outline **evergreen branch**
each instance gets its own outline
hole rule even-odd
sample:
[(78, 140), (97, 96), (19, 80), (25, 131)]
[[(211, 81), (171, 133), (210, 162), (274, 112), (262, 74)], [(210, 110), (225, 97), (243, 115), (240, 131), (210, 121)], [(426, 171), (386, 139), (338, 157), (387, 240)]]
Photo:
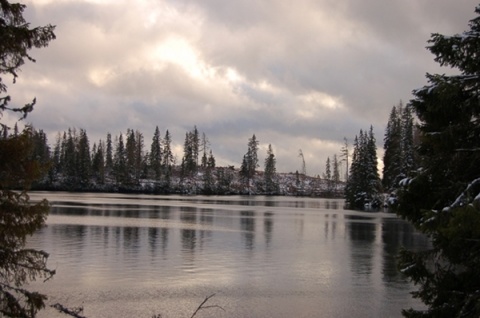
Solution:
[(467, 187), (456, 199), (450, 206), (443, 208), (442, 212), (448, 212), (449, 210), (463, 205), (468, 198), (468, 193), (474, 186), (479, 185), (480, 185), (480, 178), (476, 178), (478, 179), (473, 180)]
[(60, 312), (71, 316), (77, 318), (86, 318), (86, 316), (79, 315), (81, 314), (79, 313), (83, 312), (83, 307), (68, 308), (59, 303), (55, 303), (57, 304), (51, 305), (51, 307), (56, 309)]
[(478, 148), (460, 148), (454, 150), (457, 152), (476, 152), (480, 151), (480, 147)]

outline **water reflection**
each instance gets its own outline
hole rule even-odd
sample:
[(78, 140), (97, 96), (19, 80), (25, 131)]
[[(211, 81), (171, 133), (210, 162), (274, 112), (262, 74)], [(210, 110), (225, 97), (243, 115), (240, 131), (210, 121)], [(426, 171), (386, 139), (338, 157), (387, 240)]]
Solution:
[(264, 215), (264, 230), (265, 242), (267, 249), (268, 247), (269, 249), (272, 238), (273, 226), (273, 213), (269, 212), (265, 212)]
[[(47, 285), (60, 301), (65, 294), (79, 301), (71, 305), (95, 306), (95, 302), (109, 295), (113, 309), (100, 308), (99, 316), (121, 316), (114, 310), (119, 291), (146, 302), (142, 308), (157, 305), (159, 293), (179, 301), (192, 294), (201, 298), (206, 294), (219, 292), (219, 301), (233, 306), (228, 312), (228, 317), (259, 316), (291, 317), (293, 307), (306, 316), (318, 316), (320, 312), (332, 316), (400, 316), (400, 309), (412, 305), (408, 292), (412, 286), (396, 271), (395, 258), (401, 246), (421, 248), (428, 244), (427, 240), (416, 233), (410, 225), (388, 214), (368, 214), (341, 210), (343, 203), (338, 200), (323, 200), (262, 197), (258, 199), (236, 197), (232, 200), (203, 197), (182, 198), (178, 200), (141, 196), (139, 201), (130, 196), (102, 203), (100, 195), (93, 204), (70, 202), (65, 198), (58, 198), (48, 221), (49, 225), (34, 236), (30, 243), (33, 247), (45, 249), (51, 253), (51, 262), (58, 265), (57, 276)], [(103, 293), (92, 300), (82, 299), (94, 290)], [(184, 314), (172, 309), (175, 317)], [(223, 202), (216, 205), (211, 202)]]
[(254, 248), (255, 232), (255, 213), (251, 211), (241, 211), (240, 214), (240, 228), (242, 232), (242, 237), (244, 241), (246, 249), (251, 250)]
[(373, 266), (373, 259), (375, 255), (374, 251), (375, 245), (377, 224), (373, 223), (366, 223), (348, 222), (348, 226), (351, 248), (351, 269), (354, 275), (352, 276), (358, 279), (363, 279), (371, 274)]
[(331, 239), (331, 240), (335, 239), (336, 235), (337, 235), (336, 231), (337, 227), (337, 215), (335, 214), (334, 213), (331, 217), (330, 214), (325, 214), (324, 219), (325, 217), (323, 232), (324, 230), (324, 236), (325, 240), (327, 240)]

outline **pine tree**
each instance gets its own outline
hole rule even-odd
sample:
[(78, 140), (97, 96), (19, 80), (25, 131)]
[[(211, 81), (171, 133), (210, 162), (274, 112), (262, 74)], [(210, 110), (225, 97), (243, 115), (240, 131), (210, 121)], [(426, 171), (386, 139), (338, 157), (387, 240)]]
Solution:
[(77, 137), (76, 134), (76, 130), (69, 128), (68, 130), (67, 139), (65, 140), (64, 155), (63, 154), (64, 160), (64, 169), (66, 178), (69, 185), (72, 186), (76, 184), (78, 180), (77, 175), (78, 177), (77, 168), (77, 160), (76, 141)]
[(106, 146), (105, 162), (105, 166), (106, 174), (109, 175), (112, 173), (114, 165), (113, 160), (113, 153), (112, 138), (110, 133), (107, 133)]
[(95, 180), (100, 184), (104, 184), (105, 182), (105, 150), (104, 141), (100, 140), (97, 147), (94, 146), (92, 152), (93, 159), (92, 160), (92, 176), (93, 174)]
[(332, 175), (333, 187), (333, 191), (336, 192), (338, 187), (338, 185), (340, 182), (340, 177), (339, 164), (336, 153), (333, 158), (333, 170)]
[(209, 156), (207, 160), (207, 168), (215, 168), (216, 166), (216, 162), (215, 158), (211, 149), (210, 148)]
[(384, 188), (391, 191), (398, 183), (399, 179), (403, 178), (402, 173), (403, 168), (402, 133), (402, 128), (400, 115), (403, 107), (401, 101), (398, 107), (393, 105), (387, 125), (384, 140), (384, 156), (383, 161), (384, 163), (382, 183)]
[[(32, 182), (37, 179), (42, 177), (46, 169), (33, 156), (34, 145), (31, 128), (28, 128), (17, 136), (13, 136), (6, 139), (0, 139), (0, 169), (2, 177), (0, 181), (0, 191), (2, 198), (0, 205), (0, 256), (0, 315), (12, 317), (34, 317), (37, 311), (45, 306), (46, 295), (35, 292), (31, 292), (23, 287), (30, 280), (49, 278), (54, 275), (55, 271), (49, 270), (45, 264), (49, 255), (45, 252), (25, 247), (27, 237), (44, 226), (49, 207), (48, 202), (44, 200), (35, 204), (30, 204), (27, 192)], [(15, 192), (11, 189), (22, 189)]]
[(327, 191), (330, 195), (333, 190), (333, 186), (331, 168), (330, 157), (327, 157), (326, 163), (325, 166), (325, 172), (323, 176), (323, 179), (325, 179), (327, 184)]
[(230, 189), (232, 182), (234, 178), (234, 174), (233, 167), (231, 170), (228, 166), (227, 168), (220, 168), (216, 169), (216, 175), (217, 183), (216, 192), (219, 194), (226, 194), (230, 193), (231, 189)]
[(196, 171), (195, 152), (194, 134), (191, 132), (187, 132), (185, 137), (184, 146), (184, 153), (181, 164), (182, 174), (183, 177), (191, 177)]
[(127, 129), (126, 138), (125, 152), (125, 156), (126, 162), (125, 162), (127, 174), (126, 175), (127, 177), (125, 181), (127, 184), (134, 185), (138, 184), (138, 180), (136, 177), (136, 155), (135, 157), (136, 150), (136, 146), (135, 133), (133, 129)]
[(191, 133), (191, 142), (192, 148), (193, 158), (195, 165), (195, 170), (199, 165), (199, 161), (200, 143), (200, 139), (198, 130), (196, 126), (194, 126), (194, 128), (192, 132)]
[[(46, 296), (37, 292), (31, 292), (24, 286), (37, 279), (47, 279), (53, 276), (55, 271), (49, 270), (46, 264), (49, 253), (31, 248), (25, 248), (27, 237), (44, 226), (49, 208), (48, 200), (43, 200), (35, 204), (30, 202), (28, 192), (32, 183), (43, 176), (46, 169), (32, 154), (33, 150), (32, 131), (28, 127), (20, 133), (16, 132), (14, 136), (0, 139), (0, 316), (13, 317), (35, 317), (38, 311), (45, 307)], [(0, 120), (4, 118), (4, 112), (16, 112), (21, 114), (22, 119), (32, 110), (36, 100), (22, 107), (10, 107), (11, 96), (7, 95), (7, 86), (2, 80), (5, 74), (12, 75), (14, 84), (24, 60), (36, 61), (29, 54), (30, 49), (46, 47), (51, 40), (55, 39), (54, 26), (49, 25), (30, 28), (30, 24), (22, 16), (26, 6), (18, 3), (12, 4), (5, 0), (0, 0)], [(0, 121), (0, 130), (4, 132), (1, 136), (6, 136), (8, 128), (6, 124)]]
[(173, 166), (175, 162), (172, 150), (171, 149), (171, 143), (172, 141), (171, 136), (168, 130), (167, 129), (163, 140), (162, 165), (163, 175), (165, 179), (166, 186), (169, 187), (170, 185), (172, 173)]
[(244, 181), (245, 185), (249, 188), (250, 193), (250, 182), (253, 178), (255, 174), (256, 170), (258, 166), (258, 151), (259, 143), (254, 133), (253, 135), (248, 141), (248, 146), (247, 153), (244, 155), (240, 171), (240, 174)]
[(367, 188), (367, 195), (371, 204), (378, 207), (383, 203), (381, 198), (382, 190), (381, 181), (379, 176), (378, 167), (378, 161), (377, 152), (376, 141), (373, 130), (373, 126), (371, 126), (368, 133), (367, 142), (367, 180), (368, 181)]
[[(359, 156), (360, 148), (358, 137), (359, 136), (355, 136), (353, 146), (353, 151), (351, 163), (349, 177), (345, 189), (345, 199), (347, 204), (352, 207), (357, 207), (356, 202), (356, 193), (360, 192), (360, 166), (359, 168), (360, 160)], [(364, 134), (361, 130), (359, 134)]]
[(410, 103), (420, 122), (420, 143), (418, 147), (419, 167), (416, 173), (402, 183), (404, 187), (399, 193), (397, 213), (411, 222), (431, 239), (432, 248), (424, 251), (403, 251), (400, 256), (400, 270), (420, 288), (412, 295), (422, 300), (427, 308), (423, 310), (406, 309), (403, 314), (408, 317), (480, 317), (480, 164), (480, 109), (479, 104), (480, 70), (480, 7), (476, 7), (477, 17), (470, 21), (470, 30), (451, 36), (433, 34), (428, 48), (435, 56), (435, 61), (441, 65), (451, 67), (460, 71), (458, 75), (444, 75), (426, 74), (429, 84), (414, 91), (415, 97)]
[(121, 132), (116, 143), (116, 148), (115, 152), (113, 170), (115, 178), (116, 178), (117, 184), (121, 185), (125, 185), (128, 181), (128, 173), (126, 156), (126, 152), (123, 140), (123, 136)]
[(76, 162), (77, 162), (78, 179), (79, 179), (81, 185), (84, 186), (88, 184), (90, 180), (90, 176), (91, 160), (89, 142), (87, 134), (84, 129), (80, 129), (78, 140), (77, 150), (78, 152), (76, 156), (77, 158)]
[(385, 149), (383, 161), (384, 161), (383, 178), (382, 182), (384, 189), (391, 191), (395, 190), (398, 186), (400, 181), (413, 173), (415, 169), (415, 148), (413, 136), (414, 134), (414, 124), (410, 105), (403, 106), (401, 100), (398, 106), (393, 106), (387, 125), (384, 141), (384, 149)]
[(378, 162), (376, 152), (376, 143), (373, 131), (373, 127), (371, 127), (368, 133), (360, 130), (359, 136), (355, 136), (353, 155), (349, 178), (345, 191), (345, 197), (347, 205), (352, 208), (362, 209), (367, 206), (377, 207), (382, 204), (381, 194), (382, 190), (378, 170)]
[(149, 164), (151, 171), (152, 169), (154, 179), (158, 181), (159, 180), (160, 180), (162, 168), (162, 166), (161, 140), (160, 133), (158, 126), (156, 126), (154, 134), (152, 140), (149, 156)]
[(58, 180), (57, 179), (58, 175), (62, 172), (61, 159), (61, 152), (62, 154), (61, 147), (61, 135), (59, 132), (57, 135), (56, 141), (52, 155), (52, 165), (49, 171), (50, 182), (54, 182)]
[(136, 130), (135, 133), (135, 151), (134, 156), (135, 174), (135, 178), (137, 182), (138, 183), (141, 178), (145, 178), (146, 176), (145, 172), (147, 169), (147, 161), (144, 155), (144, 138), (142, 133), (138, 130)]
[(201, 145), (201, 150), (203, 154), (202, 156), (201, 165), (202, 168), (206, 168), (208, 163), (208, 157), (207, 155), (209, 143), (208, 139), (205, 134), (205, 133), (202, 134)]
[(204, 168), (204, 193), (207, 194), (212, 194), (216, 191), (215, 190), (217, 187), (215, 183), (214, 174), (213, 172), (215, 167), (215, 159), (213, 155), (212, 150), (210, 150), (209, 156), (206, 161), (206, 164)]
[(279, 188), (277, 179), (276, 170), (276, 160), (271, 144), (269, 144), (267, 152), (267, 156), (265, 160), (264, 167), (264, 174), (265, 190), (266, 194), (274, 194), (278, 193)]
[(349, 147), (347, 138), (345, 136), (344, 141), (344, 145), (341, 149), (341, 153), (340, 157), (342, 158), (341, 161), (344, 161), (346, 164), (345, 177), (345, 182), (347, 182), (349, 178)]
[(411, 107), (410, 105), (406, 105), (403, 109), (402, 118), (402, 156), (403, 154), (402, 163), (402, 175), (406, 177), (410, 176), (414, 172), (416, 168), (415, 152), (414, 137), (414, 124)]

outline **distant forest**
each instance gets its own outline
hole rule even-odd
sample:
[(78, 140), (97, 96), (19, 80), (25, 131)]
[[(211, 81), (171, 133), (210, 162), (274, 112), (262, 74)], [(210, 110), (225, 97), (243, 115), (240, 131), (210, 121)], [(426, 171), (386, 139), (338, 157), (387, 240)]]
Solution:
[[(254, 134), (248, 141), (247, 150), (238, 169), (232, 166), (218, 167), (207, 137), (204, 133), (200, 133), (196, 127), (186, 133), (182, 157), (179, 161), (172, 152), (172, 137), (167, 129), (162, 139), (157, 126), (149, 147), (145, 145), (143, 133), (137, 130), (130, 129), (116, 136), (107, 133), (105, 140), (100, 140), (91, 146), (86, 130), (73, 128), (58, 134), (53, 147), (50, 146), (45, 133), (32, 127), (28, 127), (22, 133), (31, 138), (33, 146), (32, 156), (42, 164), (48, 167), (45, 176), (34, 184), (32, 188), (39, 190), (118, 192), (152, 193), (157, 194), (201, 194), (212, 195), (235, 194), (319, 196), (328, 197), (342, 197), (345, 184), (340, 178), (337, 156), (327, 160), (324, 175), (313, 177), (305, 175), (305, 163), (301, 150), (299, 155), (303, 162), (302, 171), (293, 173), (277, 173), (276, 168), (276, 159), (271, 146), (268, 147), (267, 155), (261, 163), (258, 153), (258, 141)], [(4, 135), (3, 138), (16, 137), (19, 133), (15, 127), (11, 135)], [(258, 170), (263, 162), (264, 170)]]
[[(182, 157), (177, 159), (172, 150), (172, 136), (167, 129), (162, 137), (156, 126), (150, 145), (146, 145), (143, 133), (137, 130), (127, 129), (126, 133), (113, 136), (109, 133), (102, 139), (92, 145), (85, 129), (71, 128), (57, 135), (56, 141), (50, 146), (45, 133), (30, 126), (20, 133), (16, 127), (8, 135), (5, 129), (2, 138), (11, 138), (25, 133), (31, 141), (33, 158), (48, 168), (45, 176), (33, 184), (35, 190), (119, 192), (170, 194), (194, 194), (217, 195), (233, 194), (248, 195), (280, 195), (330, 197), (345, 197), (347, 207), (357, 209), (386, 205), (385, 193), (389, 194), (388, 202), (394, 203), (396, 190), (403, 179), (416, 169), (415, 137), (416, 133), (411, 107), (400, 102), (392, 108), (387, 124), (384, 140), (383, 177), (379, 175), (376, 141), (372, 127), (368, 130), (361, 130), (353, 141), (351, 153), (346, 137), (338, 155), (327, 158), (322, 176), (308, 176), (302, 150), (298, 154), (302, 161), (302, 168), (294, 173), (279, 173), (276, 169), (276, 158), (270, 144), (265, 158), (259, 158), (259, 142), (254, 134), (246, 143), (247, 149), (239, 167), (229, 166), (218, 167), (206, 133), (199, 132), (196, 126), (185, 134)], [(340, 176), (340, 167), (344, 163), (346, 167), (344, 175)]]

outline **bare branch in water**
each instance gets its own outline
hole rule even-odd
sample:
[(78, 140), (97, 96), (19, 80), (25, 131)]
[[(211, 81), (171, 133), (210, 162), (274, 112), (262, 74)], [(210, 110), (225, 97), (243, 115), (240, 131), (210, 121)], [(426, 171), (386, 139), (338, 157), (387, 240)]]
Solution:
[(214, 294), (212, 294), (204, 299), (204, 300), (198, 307), (192, 315), (191, 318), (195, 317), (195, 316), (200, 310), (205, 309), (214, 308), (218, 308), (224, 311), (225, 311), (225, 309), (218, 305), (214, 305), (204, 306), (208, 301), (208, 300), (214, 296), (216, 295)]

